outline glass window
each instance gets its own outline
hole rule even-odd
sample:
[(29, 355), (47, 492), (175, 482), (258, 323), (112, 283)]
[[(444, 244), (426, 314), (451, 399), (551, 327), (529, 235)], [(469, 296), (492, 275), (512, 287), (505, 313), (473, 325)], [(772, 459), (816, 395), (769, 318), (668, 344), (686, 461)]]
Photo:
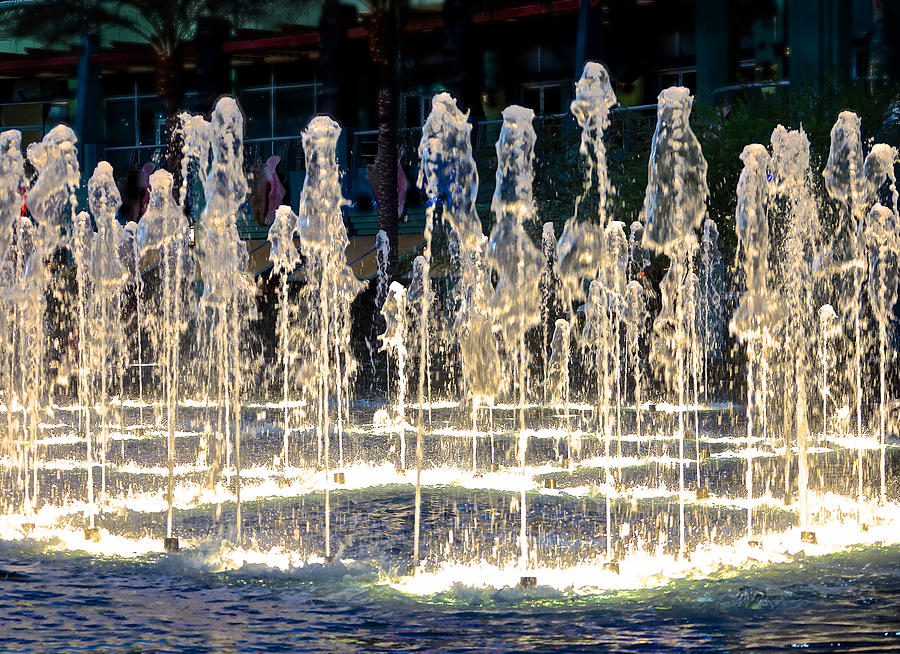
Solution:
[(56, 103), (49, 106), (47, 112), (47, 117), (45, 123), (45, 129), (48, 130), (59, 124), (63, 123), (65, 124), (70, 122), (69, 116), (68, 105)]
[(559, 86), (548, 86), (543, 89), (544, 92), (543, 105), (542, 109), (544, 114), (556, 114), (561, 112), (561, 90)]
[(42, 105), (39, 103), (17, 103), (4, 105), (0, 109), (0, 121), (3, 127), (12, 127), (17, 128), (25, 126), (37, 126), (42, 124)]
[(660, 75), (660, 88), (665, 89), (671, 87), (680, 85), (679, 73), (675, 72), (665, 72)]
[(23, 148), (28, 148), (26, 147), (32, 143), (41, 141), (43, 135), (39, 129), (21, 129), (22, 138), (21, 142)]
[(122, 176), (131, 168), (133, 151), (131, 150), (114, 150), (104, 152), (103, 158), (112, 166), (116, 176)]
[(147, 145), (159, 144), (165, 142), (165, 128), (166, 114), (165, 103), (160, 98), (145, 98), (138, 98), (138, 110), (140, 130), (140, 145)]
[(132, 99), (125, 100), (106, 100), (106, 113), (107, 145), (114, 146), (134, 145), (135, 138), (134, 125), (134, 103)]
[(275, 89), (275, 114), (276, 118), (275, 131), (276, 136), (292, 136), (300, 134), (316, 111), (316, 91), (314, 86), (298, 88)]
[(245, 142), (243, 149), (244, 153), (245, 167), (251, 167), (256, 164), (261, 163), (275, 152), (273, 150), (273, 144), (271, 140), (257, 141)]
[(240, 103), (244, 116), (245, 138), (271, 138), (270, 104), (269, 106), (270, 92), (266, 91), (245, 91), (241, 96)]
[(533, 87), (529, 88), (524, 88), (522, 91), (522, 105), (535, 111), (536, 115), (540, 113), (540, 88)]

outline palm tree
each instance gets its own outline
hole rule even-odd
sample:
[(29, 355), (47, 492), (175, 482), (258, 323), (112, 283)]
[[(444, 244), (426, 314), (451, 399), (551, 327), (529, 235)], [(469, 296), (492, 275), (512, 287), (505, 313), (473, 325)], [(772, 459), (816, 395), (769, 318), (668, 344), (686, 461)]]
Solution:
[(207, 9), (206, 2), (194, 0), (49, 0), (44, 2), (23, 3), (14, 7), (4, 16), (7, 33), (14, 37), (32, 39), (44, 45), (57, 47), (75, 42), (89, 35), (111, 36), (115, 33), (136, 38), (149, 44), (155, 56), (156, 92), (165, 101), (168, 114), (176, 113), (182, 100), (183, 86), (180, 81), (182, 42), (190, 38), (196, 19)]
[(374, 194), (376, 199), (379, 228), (387, 233), (390, 246), (388, 265), (389, 278), (395, 278), (398, 256), (398, 140), (398, 61), (403, 18), (407, 4), (405, 0), (370, 0), (370, 9), (366, 17), (369, 56), (376, 69), (377, 86), (376, 91), (377, 152), (374, 168)]
[[(9, 6), (1, 17), (5, 35), (33, 40), (47, 47), (73, 45), (84, 39), (131, 37), (149, 45), (154, 56), (155, 92), (165, 102), (167, 118), (167, 133), (171, 134), (175, 119), (183, 101), (185, 89), (183, 73), (183, 44), (193, 37), (198, 20), (206, 16), (216, 16), (237, 22), (252, 15), (266, 15), (264, 9), (274, 4), (275, 0), (38, 0)], [(169, 147), (171, 159), (175, 148)]]

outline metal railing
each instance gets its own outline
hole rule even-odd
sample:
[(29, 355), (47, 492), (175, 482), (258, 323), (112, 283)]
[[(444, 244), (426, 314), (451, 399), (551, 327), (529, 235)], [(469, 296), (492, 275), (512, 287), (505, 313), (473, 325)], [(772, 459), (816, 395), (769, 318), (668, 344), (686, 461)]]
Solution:
[[(351, 133), (350, 168), (354, 170), (363, 169), (368, 165), (374, 163), (377, 153), (377, 130), (358, 130)], [(417, 144), (421, 137), (422, 126), (401, 128), (399, 132), (399, 141), (401, 146), (413, 143)]]
[[(0, 131), (15, 129), (21, 132), (39, 132), (42, 137), (51, 128), (61, 122), (49, 120), (50, 116), (49, 108), (55, 107), (65, 109), (68, 115), (68, 101), (58, 100), (37, 100), (29, 101), (0, 103)], [(19, 109), (28, 109), (37, 110), (40, 114), (39, 118), (40, 122), (32, 123), (19, 122), (7, 115), (6, 108)]]

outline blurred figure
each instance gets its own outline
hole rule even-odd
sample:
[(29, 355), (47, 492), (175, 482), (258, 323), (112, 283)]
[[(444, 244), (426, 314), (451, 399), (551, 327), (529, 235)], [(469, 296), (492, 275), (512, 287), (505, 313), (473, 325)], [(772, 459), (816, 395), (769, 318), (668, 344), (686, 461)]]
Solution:
[[(402, 219), (406, 212), (406, 197), (411, 185), (410, 179), (402, 164), (402, 160), (406, 150), (402, 147), (398, 150), (397, 163), (397, 218)], [(375, 164), (368, 164), (366, 177), (375, 199), (376, 203), (380, 201), (377, 194), (375, 181), (376, 171)]]
[(280, 161), (280, 156), (274, 155), (268, 158), (264, 164), (254, 166), (250, 174), (251, 207), (254, 220), (261, 226), (269, 226), (273, 223), (276, 209), (280, 206), (286, 194), (286, 190), (281, 182), (276, 169)]
[(144, 213), (149, 203), (150, 191), (150, 176), (155, 168), (155, 163), (149, 162), (138, 168), (133, 166), (124, 178), (120, 179), (118, 186), (122, 201), (122, 205), (119, 210), (118, 219), (123, 223), (131, 221), (137, 222)]

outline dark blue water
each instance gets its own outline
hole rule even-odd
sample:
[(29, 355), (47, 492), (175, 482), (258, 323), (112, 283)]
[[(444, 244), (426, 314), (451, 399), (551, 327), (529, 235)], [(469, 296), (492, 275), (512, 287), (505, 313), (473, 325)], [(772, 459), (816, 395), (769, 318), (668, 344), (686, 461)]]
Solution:
[(0, 580), (0, 652), (99, 652), (390, 651), (632, 651), (689, 650), (710, 651), (807, 649), (811, 650), (872, 651), (900, 650), (900, 547), (868, 548), (746, 571), (727, 578), (677, 581), (658, 588), (582, 597), (543, 588), (486, 590), (465, 588), (426, 598), (407, 596), (379, 583), (376, 571), (315, 566), (287, 575), (266, 571), (204, 572), (181, 555), (126, 560), (46, 553), (9, 543), (0, 544), (0, 568), (24, 574), (28, 580)]

